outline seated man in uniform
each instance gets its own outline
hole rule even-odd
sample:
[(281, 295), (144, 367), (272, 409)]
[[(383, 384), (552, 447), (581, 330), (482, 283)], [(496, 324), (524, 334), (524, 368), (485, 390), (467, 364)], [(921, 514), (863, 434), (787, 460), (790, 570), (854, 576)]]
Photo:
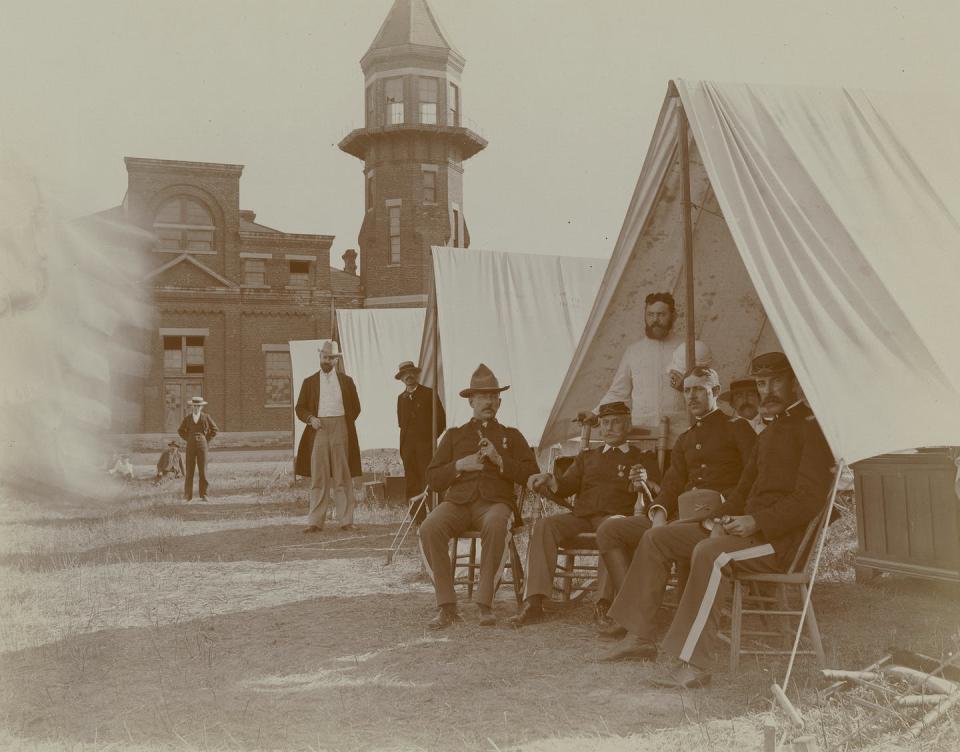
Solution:
[(519, 627), (540, 622), (544, 619), (543, 601), (551, 595), (558, 546), (579, 534), (592, 532), (612, 515), (633, 515), (638, 490), (647, 477), (644, 461), (651, 463), (650, 472), (656, 476), (658, 470), (647, 454), (626, 442), (631, 424), (629, 407), (623, 401), (601, 405), (598, 412), (604, 446), (582, 451), (559, 478), (549, 473), (532, 474), (527, 485), (533, 492), (546, 488), (559, 497), (577, 496), (571, 511), (541, 518), (535, 525), (528, 544), (525, 601), (521, 612), (509, 621)]
[[(834, 459), (784, 353), (767, 353), (754, 359), (752, 366), (765, 413), (779, 416), (758, 437), (754, 451), (735, 490), (724, 501), (717, 519), (668, 525), (650, 530), (642, 539), (634, 558), (642, 573), (630, 595), (637, 605), (618, 613), (618, 621), (629, 630), (624, 647), (609, 658), (640, 657), (652, 658), (657, 652), (653, 643), (655, 615), (662, 599), (671, 561), (690, 561), (690, 576), (671, 625), (659, 650), (678, 659), (670, 675), (654, 682), (663, 687), (690, 688), (703, 686), (710, 681), (709, 667), (715, 650), (719, 604), (717, 596), (723, 566), (734, 561), (739, 569), (755, 572), (778, 572), (789, 564), (809, 522), (822, 510), (830, 487)], [(722, 527), (714, 536), (707, 531), (714, 526)]]
[[(652, 525), (659, 526), (676, 517), (678, 496), (685, 492), (697, 489), (710, 489), (721, 492), (734, 489), (750, 457), (755, 443), (755, 434), (746, 422), (728, 417), (718, 409), (717, 402), (720, 389), (719, 375), (712, 368), (696, 367), (684, 380), (684, 393), (687, 407), (695, 423), (679, 437), (673, 449), (671, 464), (664, 477), (662, 489), (644, 517), (613, 517), (603, 523), (597, 531), (597, 543), (611, 579), (614, 593), (619, 594), (625, 582), (630, 583), (623, 596), (615, 598), (607, 615), (616, 623), (618, 614), (628, 613), (636, 605), (631, 594), (641, 574), (637, 560), (631, 567), (631, 558), (641, 538)], [(606, 624), (600, 635), (610, 638), (623, 636), (624, 630), (616, 624)]]
[(497, 422), (496, 415), (501, 403), (499, 394), (510, 386), (501, 387), (492, 371), (481, 363), (472, 375), (470, 386), (459, 393), (467, 398), (473, 410), (473, 418), (464, 425), (447, 429), (427, 469), (427, 482), (431, 490), (443, 493), (443, 501), (429, 514), (420, 527), (419, 536), (421, 553), (434, 584), (439, 612), (427, 625), (433, 629), (445, 628), (460, 619), (457, 611), (453, 572), (448, 548), (450, 539), (467, 530), (480, 530), (482, 554), (479, 586), (474, 597), (479, 609), (481, 626), (493, 626), (497, 622), (491, 606), (505, 558), (515, 506), (515, 484), (523, 485), (538, 468), (533, 452), (520, 432)]

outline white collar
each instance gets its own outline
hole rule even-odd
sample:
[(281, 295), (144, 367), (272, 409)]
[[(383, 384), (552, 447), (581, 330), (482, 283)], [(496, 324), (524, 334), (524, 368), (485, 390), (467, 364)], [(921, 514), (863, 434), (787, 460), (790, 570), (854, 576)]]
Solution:
[(714, 408), (714, 409), (703, 415), (698, 418), (695, 418), (695, 422), (698, 424), (706, 419), (714, 413), (718, 411), (719, 408)]
[(625, 454), (628, 453), (630, 448), (628, 442), (623, 442), (623, 443), (615, 447), (608, 444), (604, 444), (602, 452), (604, 455), (607, 451), (614, 450), (618, 450)]

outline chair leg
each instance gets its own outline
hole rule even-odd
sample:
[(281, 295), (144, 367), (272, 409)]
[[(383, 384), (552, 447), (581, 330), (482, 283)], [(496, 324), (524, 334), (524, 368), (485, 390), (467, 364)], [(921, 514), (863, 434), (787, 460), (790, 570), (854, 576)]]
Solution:
[(563, 583), (562, 594), (562, 600), (566, 602), (570, 600), (573, 586), (573, 575), (575, 563), (575, 555), (565, 553), (564, 558), (563, 569), (565, 574)]
[(521, 560), (513, 536), (511, 536), (509, 541), (510, 563), (512, 572), (515, 595), (518, 607), (522, 607), (523, 602), (524, 580), (524, 574)]
[(741, 582), (734, 578), (731, 611), (730, 650), (729, 662), (731, 672), (736, 672), (739, 668), (742, 632), (743, 588)]
[(477, 560), (477, 542), (476, 538), (471, 538), (469, 556), (467, 590), (467, 599), (471, 601), (474, 588), (474, 582)]
[[(826, 665), (825, 655), (821, 637), (816, 618), (812, 601), (811, 601), (806, 615), (805, 624), (815, 654), (818, 661), (818, 665), (822, 667)], [(807, 592), (806, 586), (800, 585), (801, 596), (805, 601)]]

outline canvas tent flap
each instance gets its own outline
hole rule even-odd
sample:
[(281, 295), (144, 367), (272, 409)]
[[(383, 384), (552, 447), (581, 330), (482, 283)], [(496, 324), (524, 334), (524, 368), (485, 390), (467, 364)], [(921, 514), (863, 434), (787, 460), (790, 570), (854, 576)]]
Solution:
[[(955, 333), (960, 310), (960, 132), (950, 126), (960, 113), (958, 102), (939, 96), (889, 95), (839, 89), (787, 88), (677, 81), (675, 85), (691, 127), (694, 203), (702, 216), (713, 197), (720, 222), (711, 234), (697, 227), (694, 233), (697, 322), (707, 328), (699, 308), (712, 302), (703, 289), (709, 283), (715, 314), (734, 329), (752, 313), (728, 291), (728, 277), (739, 278), (739, 270), (705, 281), (700, 262), (714, 240), (726, 234), (748, 276), (750, 289), (791, 361), (835, 453), (850, 462), (884, 452), (918, 446), (956, 443), (960, 418), (960, 354)], [(679, 206), (668, 206), (675, 194), (676, 103), (668, 96), (607, 276), (553, 410), (552, 422), (588, 389), (585, 384), (603, 374), (587, 367), (618, 347), (609, 325), (632, 290), (637, 316), (642, 310), (641, 287), (667, 282), (676, 270), (665, 262), (658, 279), (644, 279), (642, 270), (660, 255), (677, 255), (675, 244), (657, 220), (668, 208), (679, 223)], [(703, 332), (716, 357), (725, 348)], [(739, 374), (720, 373), (726, 383)]]
[(435, 288), (436, 318), (428, 311), (421, 359), (427, 380), (432, 378), (434, 352), (431, 325), (438, 327), (440, 350), (441, 393), (450, 426), (465, 423), (472, 415), (468, 401), (459, 396), (480, 361), (491, 367), (501, 383), (512, 387), (503, 394), (498, 420), (518, 428), (533, 446), (538, 441), (555, 394), (581, 332), (606, 264), (607, 260), (454, 248), (433, 248)]

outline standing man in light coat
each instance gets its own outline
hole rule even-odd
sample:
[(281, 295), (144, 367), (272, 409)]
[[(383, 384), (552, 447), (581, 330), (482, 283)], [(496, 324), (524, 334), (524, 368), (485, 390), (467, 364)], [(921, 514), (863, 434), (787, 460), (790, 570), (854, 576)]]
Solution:
[(305, 533), (315, 533), (323, 530), (331, 495), (338, 486), (342, 491), (336, 500), (337, 516), (342, 531), (354, 529), (353, 520), (355, 501), (352, 478), (361, 476), (360, 452), (355, 423), (361, 409), (356, 387), (352, 379), (335, 368), (338, 359), (341, 355), (338, 343), (326, 339), (318, 350), (320, 359), (320, 370), (304, 380), (299, 393), (295, 410), (298, 419), (307, 424), (298, 447), (295, 470), (296, 474), (311, 477), (311, 501)]

